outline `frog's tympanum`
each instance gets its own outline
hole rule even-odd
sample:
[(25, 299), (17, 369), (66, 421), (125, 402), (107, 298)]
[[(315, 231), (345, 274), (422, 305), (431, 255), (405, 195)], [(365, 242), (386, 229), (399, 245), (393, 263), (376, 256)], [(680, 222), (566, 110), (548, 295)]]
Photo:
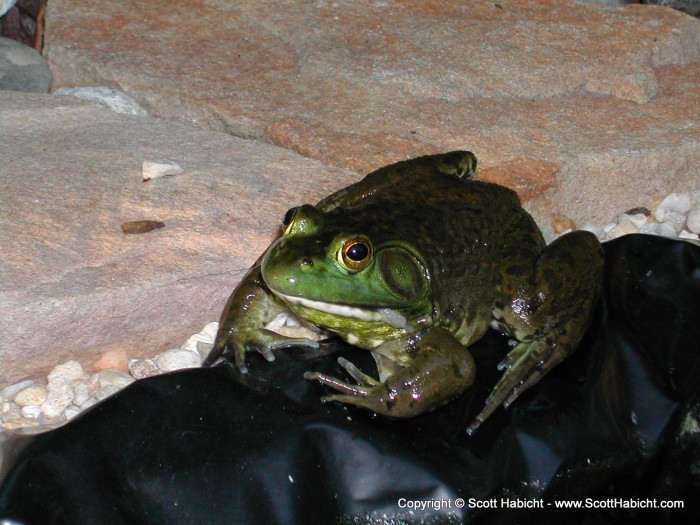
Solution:
[(345, 359), (338, 360), (355, 382), (351, 383), (312, 370), (304, 375), (338, 392), (322, 399), (355, 405), (392, 417), (412, 417), (435, 408), (455, 398), (473, 383), (476, 368), (468, 347), (481, 338), (490, 327), (511, 336), (518, 342), (498, 367), (505, 371), (468, 432), (475, 430), (501, 403), (505, 408), (575, 350), (589, 324), (601, 285), (603, 261), (601, 247), (593, 234), (583, 231), (568, 233), (546, 247), (540, 231), (513, 191), (494, 184), (473, 180), (477, 160), (472, 153), (459, 151), (403, 161), (377, 170), (359, 182), (337, 192), (313, 206), (306, 204), (289, 210), (283, 220), (284, 231), (246, 275), (225, 306), (215, 343), (205, 365), (231, 354), (240, 372), (246, 372), (245, 352), (255, 349), (271, 362), (272, 349), (297, 345), (317, 346), (312, 340), (286, 337), (267, 329), (265, 325), (282, 312), (292, 312), (302, 321), (336, 335), (352, 345), (371, 351), (377, 365), (379, 379), (367, 375)]

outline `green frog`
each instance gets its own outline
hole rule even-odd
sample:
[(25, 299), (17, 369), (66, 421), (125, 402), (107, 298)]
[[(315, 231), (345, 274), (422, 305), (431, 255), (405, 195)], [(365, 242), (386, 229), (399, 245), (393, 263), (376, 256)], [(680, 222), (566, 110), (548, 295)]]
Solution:
[(467, 432), (471, 433), (502, 404), (505, 408), (575, 350), (588, 326), (602, 284), (603, 252), (595, 235), (585, 231), (568, 232), (546, 247), (541, 232), (512, 189), (474, 179), (477, 162), (472, 152), (458, 151), (412, 159), (381, 168), (360, 181), (333, 194), (313, 206), (307, 204), (290, 209), (283, 218), (283, 233), (264, 253), (233, 292), (223, 312), (216, 340), (204, 366), (231, 355), (240, 372), (246, 373), (245, 352), (255, 349), (271, 362), (274, 358), (273, 349), (297, 345), (317, 347), (317, 340), (284, 336), (265, 327), (278, 315), (289, 311), (302, 321), (336, 335), (352, 345), (369, 350), (377, 363), (378, 378), (368, 375), (342, 357), (337, 360), (354, 381), (349, 382), (313, 370), (303, 376), (335, 391), (321, 400), (356, 405), (387, 416), (403, 418), (415, 416), (445, 404), (473, 384), (476, 367), (468, 348), (492, 328), (511, 336), (517, 342), (498, 368), (505, 371)]

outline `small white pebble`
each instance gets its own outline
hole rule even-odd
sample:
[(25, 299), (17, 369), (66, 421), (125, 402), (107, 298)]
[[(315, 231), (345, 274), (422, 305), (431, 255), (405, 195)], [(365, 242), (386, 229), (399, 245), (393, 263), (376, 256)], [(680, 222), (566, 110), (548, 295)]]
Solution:
[(218, 322), (211, 322), (204, 326), (203, 330), (189, 338), (181, 348), (194, 352), (198, 352), (201, 356), (207, 356), (212, 347), (218, 330)]
[(95, 396), (100, 401), (105, 399), (116, 393), (121, 389), (116, 386), (110, 384), (96, 391)]
[(49, 373), (48, 378), (49, 383), (54, 380), (60, 379), (69, 384), (76, 379), (83, 379), (87, 377), (80, 363), (76, 361), (68, 361), (68, 362), (58, 365)]
[(81, 404), (80, 409), (84, 410), (96, 404), (98, 401), (96, 397), (91, 397)]
[(183, 349), (180, 348), (168, 350), (159, 355), (156, 360), (159, 369), (166, 372), (189, 368), (197, 368), (201, 367), (201, 357), (198, 353)]
[(36, 426), (37, 422), (36, 420), (29, 418), (24, 418), (20, 417), (20, 418), (5, 422), (0, 426), (2, 429), (9, 430), (16, 430), (34, 426)]
[(6, 422), (14, 420), (22, 417), (21, 413), (21, 409), (15, 405), (7, 411), (2, 415), (2, 421)]
[(143, 161), (142, 166), (142, 170), (143, 180), (146, 181), (167, 176), (177, 175), (183, 173), (183, 168), (177, 163), (169, 159), (158, 159), (160, 160)]
[(134, 382), (136, 380), (130, 375), (115, 369), (106, 369), (97, 373), (97, 379), (100, 388), (104, 388), (107, 386), (112, 385), (120, 389), (125, 387)]
[(632, 221), (628, 220), (622, 220), (618, 225), (611, 229), (608, 233), (608, 238), (613, 239), (618, 238), (624, 235), (638, 233), (639, 229)]
[(72, 419), (82, 412), (81, 408), (74, 405), (70, 405), (70, 406), (66, 408), (64, 414), (67, 420), (71, 420)]
[(22, 407), (21, 412), (22, 417), (36, 419), (42, 414), (41, 406), (37, 405), (27, 405)]
[(49, 383), (46, 401), (41, 405), (41, 409), (44, 416), (48, 419), (53, 419), (62, 415), (64, 410), (73, 401), (73, 390), (65, 380), (53, 378)]
[(667, 213), (685, 215), (692, 207), (691, 193), (685, 193), (681, 194), (675, 193), (671, 193), (663, 199), (654, 212), (655, 217), (658, 222), (662, 223), (667, 221)]
[(698, 234), (690, 233), (684, 230), (678, 236), (678, 238), (690, 240), (700, 240), (700, 236)]
[(626, 220), (634, 224), (636, 228), (640, 228), (644, 226), (648, 221), (646, 215), (639, 213), (641, 214), (635, 214), (631, 215), (625, 214), (620, 214), (618, 217), (618, 223)]
[(685, 224), (686, 220), (686, 215), (681, 213), (672, 211), (665, 214), (665, 219), (663, 223), (673, 228), (676, 233), (677, 234), (681, 232)]
[(78, 407), (82, 407), (90, 398), (90, 389), (86, 383), (79, 383), (73, 387), (74, 395), (73, 403)]
[(137, 359), (133, 359), (129, 361), (129, 370), (132, 376), (137, 380), (161, 374), (162, 372), (152, 359), (145, 359), (141, 360)]
[(649, 223), (640, 229), (640, 233), (644, 233), (662, 236), (666, 237), (673, 238), (677, 237), (676, 231), (670, 226), (666, 224), (662, 223)]
[(43, 404), (47, 397), (47, 389), (38, 385), (33, 385), (22, 390), (15, 395), (13, 400), (15, 404), (21, 407), (32, 405), (39, 405)]
[(700, 234), (700, 205), (698, 205), (690, 211), (687, 217), (687, 228), (690, 233)]

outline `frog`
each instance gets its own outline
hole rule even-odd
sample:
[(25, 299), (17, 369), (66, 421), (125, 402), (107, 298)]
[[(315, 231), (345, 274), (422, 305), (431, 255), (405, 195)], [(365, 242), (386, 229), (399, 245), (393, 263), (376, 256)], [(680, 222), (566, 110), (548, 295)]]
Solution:
[(284, 336), (267, 327), (279, 315), (294, 314), (302, 323), (339, 337), (353, 346), (370, 351), (377, 366), (377, 376), (369, 375), (341, 356), (337, 362), (349, 375), (346, 380), (314, 370), (306, 371), (304, 378), (322, 385), (327, 392), (320, 400), (357, 406), (391, 418), (409, 418), (437, 409), (459, 396), (475, 383), (476, 365), (469, 348), (492, 329), (509, 337), (514, 344), (497, 368), (503, 372), (481, 409), (466, 430), (470, 435), (502, 405), (505, 409), (575, 350), (589, 327), (602, 286), (603, 252), (596, 235), (582, 229), (566, 233), (547, 245), (536, 222), (523, 207), (516, 191), (476, 177), (477, 158), (472, 152), (460, 150), (409, 159), (385, 166), (314, 204), (305, 204), (289, 209), (282, 220), (282, 232), (246, 274), (226, 303), (212, 350), (204, 361), (205, 366), (231, 360), (241, 373), (247, 373), (246, 354), (255, 350), (268, 361), (274, 361), (274, 349), (296, 346), (318, 348), (319, 342), (311, 338)]

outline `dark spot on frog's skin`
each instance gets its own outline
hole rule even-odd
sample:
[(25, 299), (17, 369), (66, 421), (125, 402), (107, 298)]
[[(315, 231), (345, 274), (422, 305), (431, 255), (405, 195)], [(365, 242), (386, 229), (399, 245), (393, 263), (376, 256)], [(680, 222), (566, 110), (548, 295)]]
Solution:
[(557, 277), (557, 275), (555, 271), (554, 272), (552, 268), (546, 268), (543, 272), (542, 276), (546, 282), (550, 282), (554, 281)]
[(301, 267), (313, 267), (314, 264), (312, 260), (308, 258), (303, 258), (300, 264)]
[(526, 269), (524, 265), (511, 265), (505, 268), (505, 272), (508, 276), (517, 277), (522, 276), (526, 274)]
[(459, 207), (456, 211), (461, 213), (465, 213), (471, 216), (479, 216), (483, 214), (484, 210), (476, 208), (463, 207)]

